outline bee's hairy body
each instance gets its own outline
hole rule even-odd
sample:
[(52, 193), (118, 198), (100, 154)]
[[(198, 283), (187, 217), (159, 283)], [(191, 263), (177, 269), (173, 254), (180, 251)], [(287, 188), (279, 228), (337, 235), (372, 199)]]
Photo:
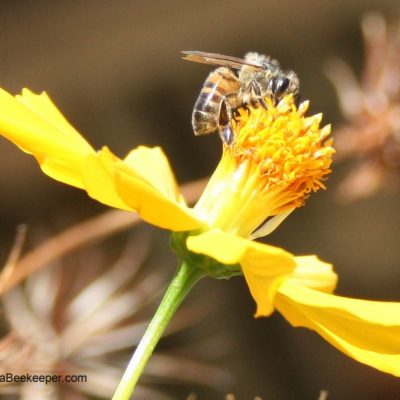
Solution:
[(192, 116), (192, 124), (195, 135), (200, 135), (218, 132), (225, 144), (231, 144), (234, 140), (231, 124), (232, 117), (237, 108), (248, 105), (255, 106), (260, 105), (266, 107), (265, 97), (270, 97), (276, 103), (286, 94), (291, 93), (297, 98), (299, 94), (299, 82), (296, 74), (292, 71), (284, 72), (277, 61), (268, 56), (252, 52), (246, 54), (244, 59), (217, 54), (194, 51), (185, 52), (185, 59), (192, 61), (223, 66), (211, 72), (206, 79), (195, 104)]
[[(195, 135), (200, 135), (218, 132), (220, 126), (228, 124), (231, 118), (231, 105), (235, 100), (232, 95), (240, 90), (240, 82), (234, 73), (229, 68), (221, 67), (210, 73), (205, 81), (195, 104), (192, 116), (192, 124)], [(224, 105), (224, 101), (228, 102), (231, 97), (229, 108)]]

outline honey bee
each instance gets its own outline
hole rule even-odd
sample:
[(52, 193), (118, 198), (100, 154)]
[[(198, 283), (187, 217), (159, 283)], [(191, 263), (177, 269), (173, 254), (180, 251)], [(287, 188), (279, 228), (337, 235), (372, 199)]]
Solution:
[(206, 79), (194, 106), (192, 117), (192, 125), (195, 135), (202, 135), (218, 132), (224, 143), (229, 145), (233, 143), (234, 139), (231, 123), (234, 113), (238, 108), (246, 105), (267, 107), (264, 99), (268, 96), (277, 104), (283, 96), (292, 92), (297, 103), (299, 99), (299, 81), (295, 72), (282, 70), (278, 61), (268, 56), (252, 52), (247, 53), (243, 59), (235, 57), (197, 51), (183, 51), (184, 59), (196, 62), (221, 66), (211, 72)]

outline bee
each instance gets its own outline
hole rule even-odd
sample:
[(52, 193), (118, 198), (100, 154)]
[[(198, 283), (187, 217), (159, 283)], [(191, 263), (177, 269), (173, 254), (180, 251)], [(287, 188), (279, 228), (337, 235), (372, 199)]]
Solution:
[(249, 105), (253, 107), (260, 106), (267, 108), (265, 97), (270, 97), (276, 105), (284, 95), (292, 93), (297, 103), (299, 99), (299, 81), (295, 72), (282, 70), (278, 61), (268, 56), (252, 52), (247, 53), (243, 59), (224, 55), (197, 51), (183, 51), (184, 59), (195, 62), (216, 65), (220, 66), (209, 74), (202, 88), (194, 106), (192, 117), (192, 125), (195, 135), (201, 135), (213, 133), (218, 133), (225, 144), (231, 145), (234, 141), (234, 136), (231, 126), (231, 122), (235, 111), (242, 106)]

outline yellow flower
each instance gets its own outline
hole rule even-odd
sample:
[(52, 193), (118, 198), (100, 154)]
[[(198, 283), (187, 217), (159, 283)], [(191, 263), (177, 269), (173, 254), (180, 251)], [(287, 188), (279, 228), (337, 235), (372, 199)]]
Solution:
[(208, 260), (211, 275), (223, 269), (222, 277), (242, 271), (257, 305), (257, 316), (268, 316), (276, 307), (291, 324), (315, 330), (333, 345), (356, 360), (394, 375), (400, 375), (400, 304), (366, 301), (341, 297), (329, 294), (334, 290), (337, 278), (330, 265), (321, 261), (315, 256), (297, 257), (282, 249), (250, 240), (270, 233), (295, 208), (301, 206), (309, 193), (323, 187), (323, 178), (328, 174), (333, 152), (330, 139), (326, 139), (330, 131), (329, 127), (319, 128), (320, 116), (304, 117), (307, 102), (296, 108), (291, 97), (287, 97), (276, 106), (269, 102), (267, 109), (261, 108), (242, 110), (233, 123), (235, 141), (231, 146), (224, 145), (222, 159), (203, 194), (194, 208), (189, 208), (180, 194), (168, 161), (160, 148), (137, 147), (123, 159), (116, 157), (107, 147), (96, 152), (64, 118), (45, 93), (36, 95), (25, 89), (21, 96), (14, 97), (3, 90), (0, 91), (0, 133), (25, 151), (35, 157), (44, 173), (57, 180), (85, 190), (93, 198), (112, 207), (135, 211), (147, 222), (174, 232), (175, 247), (181, 256)]

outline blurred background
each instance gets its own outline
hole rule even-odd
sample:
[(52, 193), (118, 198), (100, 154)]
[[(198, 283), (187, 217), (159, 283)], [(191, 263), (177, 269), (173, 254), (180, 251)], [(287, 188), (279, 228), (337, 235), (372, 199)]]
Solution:
[[(324, 74), (324, 66), (333, 57), (343, 58), (359, 77), (364, 58), (361, 21), (366, 12), (375, 11), (383, 15), (389, 24), (400, 19), (400, 5), (394, 0), (315, 1), (229, 0), (196, 2), (179, 0), (164, 1), (65, 1), (1, 0), (0, 5), (0, 85), (15, 95), (25, 86), (37, 92), (45, 90), (73, 125), (97, 148), (107, 144), (120, 157), (139, 144), (163, 146), (181, 183), (208, 176), (220, 158), (220, 140), (215, 136), (196, 138), (192, 134), (190, 121), (193, 104), (211, 67), (180, 60), (180, 50), (198, 50), (240, 56), (250, 50), (271, 55), (279, 60), (283, 67), (295, 70), (300, 77), (302, 97), (311, 100), (311, 113), (323, 112), (325, 123), (332, 122), (334, 129), (345, 123), (334, 88)], [(332, 399), (399, 399), (400, 382), (394, 378), (357, 363), (341, 354), (312, 332), (293, 328), (278, 315), (265, 319), (253, 319), (254, 305), (242, 278), (224, 282), (202, 281), (193, 298), (214, 292), (218, 299), (214, 314), (203, 320), (203, 328), (223, 332), (226, 337), (220, 344), (227, 349), (216, 364), (230, 373), (233, 379), (212, 390), (187, 385), (167, 390), (182, 400), (194, 390), (200, 399), (222, 399), (225, 393), (232, 392), (240, 399), (251, 399), (257, 395), (265, 399), (317, 399), (320, 389), (328, 390)], [(322, 259), (332, 262), (340, 277), (337, 293), (349, 296), (400, 301), (400, 186), (346, 203), (337, 200), (337, 187), (353, 165), (346, 162), (334, 167), (334, 173), (327, 183), (328, 190), (310, 197), (305, 208), (298, 209), (267, 241), (297, 254), (318, 254)], [(0, 179), (1, 201), (0, 260), (4, 263), (14, 238), (16, 226), (23, 222), (29, 226), (27, 250), (45, 238), (82, 220), (104, 212), (106, 208), (90, 200), (84, 193), (50, 180), (41, 173), (34, 160), (1, 138)], [(174, 261), (169, 258), (168, 264), (157, 263), (153, 266), (172, 276), (175, 268)], [(118, 243), (107, 243), (111, 255)], [(162, 233), (158, 240), (167, 243), (167, 233)]]

